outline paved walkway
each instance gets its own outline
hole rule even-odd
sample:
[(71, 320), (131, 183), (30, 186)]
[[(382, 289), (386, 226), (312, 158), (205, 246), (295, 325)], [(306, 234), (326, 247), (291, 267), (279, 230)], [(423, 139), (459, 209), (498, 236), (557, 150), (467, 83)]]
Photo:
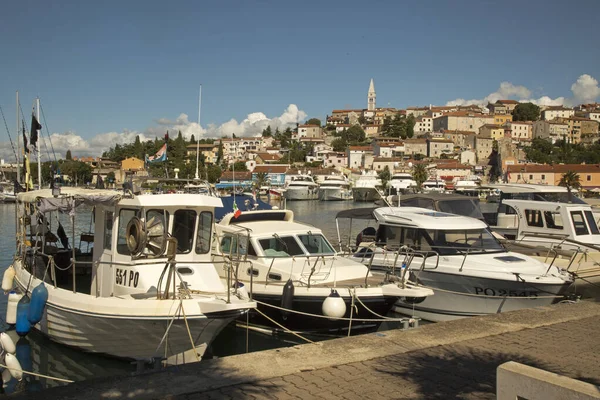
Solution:
[(43, 393), (45, 399), (138, 399), (155, 398), (184, 400), (242, 398), (279, 399), (495, 399), (496, 368), (504, 362), (512, 360), (595, 384), (600, 386), (600, 303), (582, 302), (577, 304), (566, 304), (428, 325), (409, 331), (391, 331), (235, 356), (167, 369), (161, 372), (83, 382), (48, 390)]

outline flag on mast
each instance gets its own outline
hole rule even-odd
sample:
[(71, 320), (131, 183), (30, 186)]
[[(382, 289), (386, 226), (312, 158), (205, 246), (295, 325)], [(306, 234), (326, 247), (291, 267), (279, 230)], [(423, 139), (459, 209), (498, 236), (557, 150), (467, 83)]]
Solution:
[(158, 151), (154, 156), (146, 156), (146, 163), (160, 162), (167, 161), (167, 145), (169, 137), (168, 134), (168, 130), (164, 138), (165, 139), (165, 143), (164, 144)]
[(238, 218), (241, 214), (242, 212), (239, 210), (236, 202), (234, 198), (233, 205), (233, 209), (234, 213), (233, 217), (236, 218)]
[(32, 112), (31, 133), (30, 137), (30, 141), (31, 145), (37, 149), (38, 131), (38, 130), (43, 129), (41, 125), (38, 121), (33, 111)]

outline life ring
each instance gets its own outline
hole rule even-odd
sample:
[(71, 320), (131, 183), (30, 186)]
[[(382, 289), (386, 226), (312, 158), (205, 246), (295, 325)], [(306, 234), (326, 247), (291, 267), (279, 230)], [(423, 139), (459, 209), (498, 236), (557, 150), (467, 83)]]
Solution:
[(128, 249), (132, 256), (137, 256), (141, 255), (145, 247), (146, 241), (146, 233), (144, 229), (144, 225), (140, 218), (136, 216), (131, 219), (128, 224), (126, 230), (126, 240)]

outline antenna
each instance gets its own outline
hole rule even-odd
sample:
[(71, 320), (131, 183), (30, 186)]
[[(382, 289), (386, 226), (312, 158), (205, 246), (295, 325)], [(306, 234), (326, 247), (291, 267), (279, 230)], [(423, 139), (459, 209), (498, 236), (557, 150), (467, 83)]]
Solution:
[[(199, 164), (199, 149), (200, 131), (197, 138), (196, 165), (195, 178), (195, 180), (199, 180), (199, 170), (198, 172)], [(201, 131), (201, 102), (202, 86), (200, 83), (199, 89), (199, 93), (198, 112), (198, 124)]]

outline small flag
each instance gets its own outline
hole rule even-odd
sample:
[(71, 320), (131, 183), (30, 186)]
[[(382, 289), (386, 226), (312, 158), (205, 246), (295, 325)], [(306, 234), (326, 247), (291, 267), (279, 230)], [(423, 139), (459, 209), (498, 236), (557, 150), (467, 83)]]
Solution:
[(238, 218), (241, 214), (242, 212), (238, 209), (237, 204), (234, 199), (233, 205), (234, 217), (234, 218)]
[(38, 130), (42, 129), (42, 127), (35, 116), (32, 111), (31, 133), (30, 136), (30, 142), (32, 146), (37, 148), (38, 132)]

